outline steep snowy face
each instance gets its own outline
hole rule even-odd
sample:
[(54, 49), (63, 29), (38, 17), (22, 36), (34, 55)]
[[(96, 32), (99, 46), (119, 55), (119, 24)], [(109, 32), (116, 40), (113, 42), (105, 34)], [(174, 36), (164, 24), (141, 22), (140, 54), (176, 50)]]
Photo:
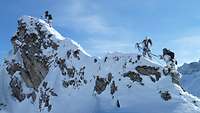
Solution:
[(193, 62), (191, 63), (182, 65), (184, 66), (179, 67), (178, 71), (183, 74), (181, 81), (184, 88), (189, 92), (197, 96), (200, 96), (200, 88), (197, 86), (199, 86), (200, 78), (200, 62)]
[[(36, 92), (34, 91), (38, 91), (40, 86), (42, 82), (46, 77), (49, 72), (56, 66), (54, 65), (59, 65), (61, 71), (63, 75), (66, 74), (64, 67), (67, 67), (63, 64), (66, 60), (60, 58), (65, 56), (70, 57), (72, 53), (74, 58), (80, 60), (79, 55), (84, 54), (83, 56), (89, 57), (87, 53), (75, 42), (67, 38), (62, 37), (58, 32), (48, 25), (45, 21), (35, 18), (28, 16), (24, 16), (18, 20), (18, 27), (17, 31), (11, 40), (13, 46), (13, 50), (8, 59), (4, 62), (6, 72), (10, 76), (10, 80), (9, 85), (11, 89), (12, 96), (13, 96), (20, 102), (26, 99), (27, 94), (30, 99), (31, 95), (34, 102), (36, 98)], [(24, 87), (26, 87), (33, 90), (30, 91), (32, 92), (24, 93)], [(71, 71), (74, 71), (73, 68), (65, 68)], [(53, 92), (52, 88), (50, 91)], [(25, 83), (24, 85), (23, 87), (23, 83)]]
[[(18, 55), (22, 60), (17, 62), (14, 58), (5, 62), (8, 64), (7, 70), (11, 76), (12, 75), (17, 71), (19, 71), (21, 76), (26, 83), (27, 86), (33, 88), (37, 89), (38, 87), (44, 79), (49, 71), (49, 69), (58, 57), (60, 54), (56, 51), (69, 50), (73, 50), (74, 53), (79, 53), (80, 50), (78, 46), (77, 46), (69, 39), (63, 40), (66, 38), (64, 38), (56, 31), (43, 21), (32, 17), (26, 16), (24, 16), (18, 20), (18, 29), (15, 35), (11, 39), (13, 47), (13, 51), (14, 55)], [(66, 44), (69, 44), (68, 47), (65, 47)]]
[(3, 64), (0, 79), (0, 88), (3, 93), (0, 93), (0, 112), (21, 113), (28, 112), (32, 113), (39, 112), (66, 113), (138, 113), (192, 113), (200, 113), (200, 100), (197, 98), (183, 91), (181, 87), (173, 83), (171, 75), (164, 75), (162, 66), (158, 65), (152, 61), (136, 54), (130, 54), (116, 53), (108, 54), (101, 58), (89, 56), (76, 42), (68, 38), (63, 37), (43, 20), (28, 16), (24, 16), (18, 20), (18, 30), (11, 40), (13, 46), (13, 50)]

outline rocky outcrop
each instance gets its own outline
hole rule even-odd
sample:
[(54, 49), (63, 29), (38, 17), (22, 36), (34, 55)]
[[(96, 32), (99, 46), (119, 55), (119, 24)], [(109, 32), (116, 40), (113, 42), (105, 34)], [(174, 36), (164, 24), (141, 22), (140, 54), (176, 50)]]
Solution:
[(43, 25), (42, 24), (38, 22), (33, 22), (35, 21), (32, 17), (31, 19), (31, 25), (27, 25), (30, 24), (23, 21), (25, 20), (21, 19), (18, 22), (18, 28), (17, 33), (13, 36), (11, 40), (14, 50), (14, 54), (18, 52), (20, 52), (21, 57), (23, 60), (23, 64), (19, 64), (15, 63), (12, 65), (8, 66), (8, 74), (13, 75), (16, 71), (20, 71), (20, 74), (27, 86), (32, 88), (37, 89), (46, 76), (49, 70), (51, 56), (52, 57), (55, 55), (48, 56), (43, 54), (43, 49), (51, 48), (54, 50), (58, 50), (56, 49), (60, 46), (54, 42), (51, 38), (53, 34), (46, 33), (48, 32), (42, 29)]
[(80, 51), (78, 48), (77, 51), (76, 49), (73, 53), (73, 56), (79, 60), (80, 60), (80, 55), (79, 57)]
[(7, 105), (1, 102), (0, 103), (0, 111), (6, 108)]
[(7, 61), (3, 62), (7, 65), (6, 69), (8, 73), (8, 74), (13, 76), (15, 73), (15, 72), (23, 70), (22, 69), (22, 68), (21, 64), (15, 62), (15, 60), (10, 61), (12, 62)]
[(14, 77), (12, 78), (11, 79), (11, 80), (9, 84), (11, 88), (12, 96), (16, 98), (17, 100), (21, 102), (22, 101), (24, 100), (26, 96), (23, 92), (22, 84), (20, 80), (17, 79), (19, 78)]
[(111, 89), (110, 92), (111, 95), (115, 95), (114, 94), (117, 90), (117, 85), (116, 87), (115, 81), (112, 81), (110, 88)]
[(54, 91), (54, 89), (49, 87), (48, 86), (48, 82), (43, 82), (42, 87), (40, 89), (39, 94), (40, 92), (39, 103), (39, 110), (42, 111), (42, 109), (47, 108), (48, 110), (48, 112), (50, 112), (52, 108), (52, 106), (50, 102), (51, 95), (52, 96), (58, 96)]
[(170, 93), (168, 92), (170, 91), (162, 91), (158, 92), (160, 93), (162, 99), (166, 101), (168, 101), (172, 99), (172, 97)]
[(66, 65), (66, 61), (65, 63), (66, 60), (61, 58), (56, 58), (56, 62), (58, 65), (63, 76), (67, 76), (66, 75), (71, 79), (67, 80), (63, 80), (63, 84), (62, 82), (63, 87), (68, 88), (69, 86), (73, 86), (74, 90), (75, 89), (84, 84), (87, 84), (87, 81), (84, 76), (85, 74), (84, 69), (85, 71), (85, 66), (81, 67), (80, 70), (78, 70), (73, 66), (70, 67)]
[(172, 79), (172, 83), (174, 83), (180, 86), (181, 86), (180, 79), (181, 81), (181, 77), (180, 73), (172, 73), (170, 74)]
[(110, 83), (113, 78), (112, 73), (108, 73), (107, 78), (108, 82)]
[(161, 76), (161, 73), (159, 72), (159, 68), (155, 67), (147, 66), (138, 66), (135, 68), (139, 74), (149, 76), (154, 75), (156, 79), (157, 82)]
[(108, 73), (107, 75), (108, 76), (104, 78), (102, 77), (96, 76), (96, 79), (95, 84), (94, 91), (99, 95), (105, 90), (108, 85), (110, 85), (110, 93), (112, 96), (112, 98), (114, 98), (114, 94), (118, 89), (117, 90), (117, 85), (116, 85), (114, 80), (112, 80), (113, 78), (112, 73)]
[(133, 71), (134, 72), (130, 71), (128, 72), (123, 74), (123, 77), (126, 77), (131, 78), (129, 79), (133, 82), (137, 81), (136, 82), (142, 83), (142, 77), (139, 76), (141, 75), (137, 73)]
[(28, 100), (30, 98), (31, 98), (33, 103), (37, 100), (36, 99), (37, 96), (34, 90), (32, 93), (28, 94), (27, 95)]
[(94, 89), (94, 92), (95, 90), (97, 94), (101, 94), (106, 88), (109, 82), (108, 82), (106, 78), (102, 78), (98, 76), (97, 75)]

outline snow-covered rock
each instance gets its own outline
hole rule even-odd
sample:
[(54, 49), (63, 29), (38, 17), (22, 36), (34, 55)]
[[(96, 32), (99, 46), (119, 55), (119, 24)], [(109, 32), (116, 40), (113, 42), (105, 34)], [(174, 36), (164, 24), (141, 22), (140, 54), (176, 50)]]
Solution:
[(198, 62), (194, 62), (187, 64), (186, 63), (182, 66), (178, 68), (178, 70), (182, 75), (182, 77), (181, 82), (184, 88), (189, 92), (196, 96), (200, 97), (200, 88), (198, 87), (200, 83), (199, 84), (200, 80), (200, 61)]
[(38, 112), (65, 113), (148, 113), (200, 113), (200, 100), (196, 97), (188, 93), (183, 91), (181, 87), (173, 83), (170, 75), (164, 75), (162, 66), (157, 64), (150, 60), (135, 54), (111, 53), (102, 58), (91, 56), (84, 51), (78, 44), (69, 38), (65, 38), (43, 20), (28, 16), (24, 16), (18, 20), (18, 30), (12, 39), (13, 49), (8, 56), (1, 68), (0, 77), (0, 87), (1, 91), (0, 96), (0, 112), (13, 113), (34, 113)]

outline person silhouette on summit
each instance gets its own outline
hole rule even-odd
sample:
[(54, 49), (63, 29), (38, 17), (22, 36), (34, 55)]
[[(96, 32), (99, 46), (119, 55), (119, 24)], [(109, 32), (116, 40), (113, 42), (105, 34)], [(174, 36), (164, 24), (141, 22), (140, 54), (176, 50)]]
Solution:
[(50, 15), (48, 11), (45, 11), (44, 18), (46, 22), (50, 25), (50, 28), (52, 26), (52, 22), (53, 18), (51, 14)]
[(45, 19), (48, 19), (49, 13), (48, 11), (45, 11), (45, 16), (44, 14)]

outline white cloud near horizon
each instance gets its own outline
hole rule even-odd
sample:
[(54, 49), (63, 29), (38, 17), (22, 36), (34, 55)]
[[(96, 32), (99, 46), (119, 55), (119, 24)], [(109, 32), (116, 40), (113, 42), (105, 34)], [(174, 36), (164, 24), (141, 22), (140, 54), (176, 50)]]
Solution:
[(187, 47), (198, 47), (200, 44), (200, 35), (198, 36), (189, 36), (181, 38), (175, 39), (174, 42), (180, 44), (182, 44), (182, 46)]
[(177, 58), (180, 62), (181, 64), (186, 63), (195, 62), (193, 61), (198, 61), (200, 58), (200, 35), (194, 35), (196, 36), (191, 35), (193, 36), (187, 36), (180, 38), (175, 39), (171, 41), (170, 42), (170, 46), (173, 46), (175, 48), (176, 52)]

